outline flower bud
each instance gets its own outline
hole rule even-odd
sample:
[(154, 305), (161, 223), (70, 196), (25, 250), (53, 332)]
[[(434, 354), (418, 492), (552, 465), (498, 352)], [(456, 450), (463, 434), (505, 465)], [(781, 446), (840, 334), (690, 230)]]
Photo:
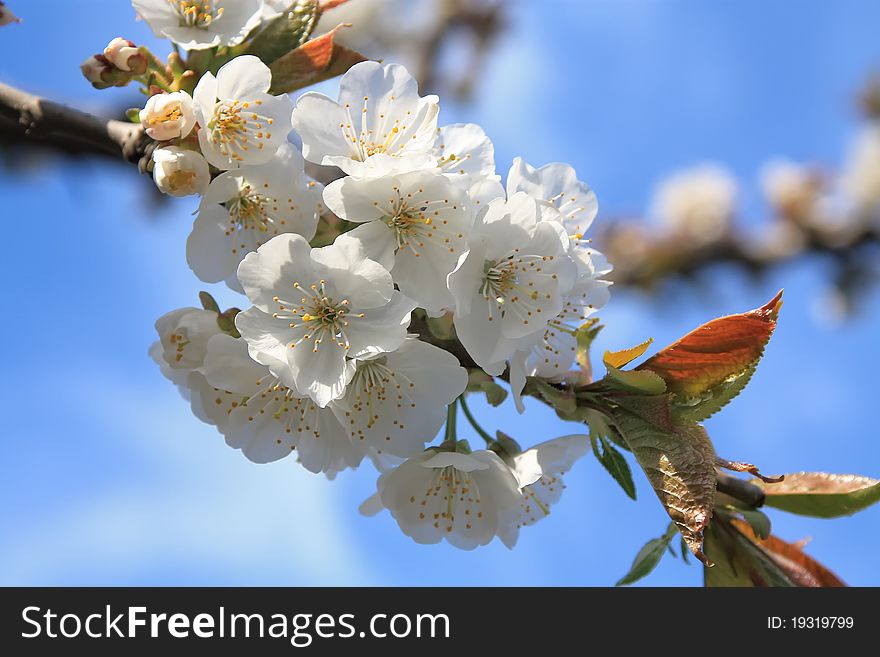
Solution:
[(82, 72), (85, 78), (97, 89), (104, 89), (115, 85), (109, 79), (115, 68), (109, 63), (103, 55), (93, 55), (84, 61), (80, 66)]
[(117, 37), (112, 40), (104, 50), (104, 55), (111, 64), (122, 71), (129, 72), (135, 75), (141, 75), (146, 71), (147, 65), (147, 59), (139, 50), (134, 43), (121, 37)]
[(143, 110), (140, 111), (139, 118), (148, 136), (157, 141), (167, 141), (173, 139), (185, 138), (192, 130), (196, 122), (193, 109), (193, 101), (190, 95), (184, 91), (179, 91), (174, 93), (153, 95), (148, 100)]
[(206, 188), (210, 181), (210, 174), (208, 164), (204, 157), (198, 152), (173, 146), (156, 149), (153, 154), (153, 160), (154, 166), (153, 175), (155, 183), (160, 191), (166, 194), (179, 197), (200, 193)]
[(0, 26), (4, 26), (11, 23), (16, 22), (20, 22), (20, 19), (10, 10), (6, 7), (4, 2), (0, 1)]

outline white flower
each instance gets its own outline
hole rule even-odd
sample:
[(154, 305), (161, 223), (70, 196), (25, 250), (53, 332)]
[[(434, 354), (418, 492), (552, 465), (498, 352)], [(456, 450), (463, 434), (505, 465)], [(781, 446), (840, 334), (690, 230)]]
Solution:
[(174, 146), (169, 146), (155, 149), (152, 156), (154, 168), (153, 173), (154, 182), (160, 191), (166, 194), (179, 197), (202, 193), (207, 187), (210, 182), (210, 173), (208, 164), (203, 156), (196, 151), (189, 150)]
[(655, 193), (652, 213), (676, 233), (692, 242), (696, 246), (702, 246), (717, 241), (727, 232), (735, 211), (737, 192), (737, 181), (723, 168), (713, 165), (701, 165), (673, 175), (661, 183)]
[(446, 286), (446, 277), (455, 268), (458, 258), (466, 249), (473, 218), (467, 194), (440, 172), (425, 170), (373, 178), (345, 177), (328, 185), (324, 193), (325, 203), (335, 214), (348, 221), (365, 223), (347, 235), (362, 241), (366, 256), (379, 262), (389, 270), (402, 292), (430, 312), (436, 314), (452, 306), (453, 300)]
[(520, 528), (534, 524), (549, 514), (551, 506), (559, 501), (565, 486), (562, 478), (575, 462), (587, 453), (589, 446), (589, 438), (584, 435), (570, 435), (541, 443), (532, 448), (512, 457), (511, 467), (522, 491), (522, 496), (518, 507), (511, 518), (500, 525), (499, 537), (508, 548), (513, 548), (518, 539)]
[(863, 130), (851, 146), (841, 182), (843, 190), (850, 196), (859, 211), (864, 212), (870, 212), (880, 204), (880, 126), (874, 124)]
[(568, 254), (569, 240), (560, 223), (541, 220), (541, 211), (535, 199), (520, 191), (507, 200), (499, 199), (490, 203), (485, 213), (475, 224), (469, 251), (462, 255), (456, 269), (448, 278), (449, 288), (455, 299), (455, 328), (460, 340), (474, 360), (490, 374), (497, 375), (503, 371), (505, 362), (518, 351), (527, 350), (541, 339), (548, 325), (562, 310), (565, 299), (575, 280), (577, 267)]
[(507, 193), (510, 198), (517, 192), (525, 192), (534, 198), (557, 209), (561, 215), (559, 219), (563, 224), (568, 235), (576, 242), (581, 241), (598, 213), (598, 202), (595, 192), (585, 183), (577, 179), (575, 168), (563, 163), (551, 163), (536, 169), (520, 158), (516, 158), (508, 174), (507, 183)]
[(468, 454), (432, 450), (428, 450), (380, 477), (378, 483), (379, 497), (382, 505), (390, 511), (403, 532), (421, 544), (437, 543), (444, 539), (454, 546), (468, 550), (488, 543), (502, 530), (519, 505), (522, 498), (517, 481), (510, 469), (494, 452), (483, 450)]
[(439, 108), (437, 96), (420, 97), (416, 80), (402, 66), (394, 64), (383, 65), (369, 61), (356, 64), (341, 78), (338, 103), (319, 93), (309, 92), (300, 97), (293, 113), (293, 126), (302, 138), (304, 159), (320, 164), (337, 166), (350, 175), (362, 176), (387, 174), (390, 170), (403, 171), (435, 166), (436, 160), (432, 153), (435, 142)]
[(157, 341), (152, 344), (148, 352), (152, 360), (159, 365), (161, 373), (177, 387), (182, 397), (189, 402), (194, 415), (200, 420), (221, 429), (225, 428), (229, 413), (239, 402), (240, 397), (226, 391), (216, 389), (208, 383), (203, 374), (198, 370), (176, 369), (171, 368), (164, 359), (162, 344)]
[(397, 349), (404, 341), (414, 303), (395, 290), (390, 273), (378, 263), (366, 258), (360, 242), (342, 235), (330, 246), (313, 249), (301, 235), (281, 234), (247, 255), (239, 267), (238, 277), (253, 306), (236, 317), (236, 326), (249, 345), (252, 357), (268, 366), (285, 385), (310, 398), (323, 408), (332, 400), (341, 397), (355, 370), (355, 363), (349, 358), (364, 358)]
[(195, 114), (200, 127), (198, 135), (202, 152), (210, 163), (220, 169), (230, 169), (249, 164), (253, 165), (267, 163), (287, 139), (291, 125), (291, 101), (287, 95), (272, 96), (268, 93), (271, 83), (271, 70), (255, 56), (245, 55), (234, 59), (220, 68), (216, 78), (209, 72), (201, 78), (193, 94)]
[(205, 377), (215, 391), (214, 397), (208, 400), (217, 406), (228, 405), (228, 418), (221, 427), (227, 442), (233, 448), (240, 449), (248, 459), (258, 463), (271, 462), (288, 456), (295, 450), (301, 463), (312, 472), (334, 472), (350, 467), (357, 467), (364, 456), (364, 449), (351, 440), (350, 435), (330, 409), (317, 407), (310, 399), (302, 397), (284, 385), (270, 372), (268, 367), (255, 362), (248, 354), (247, 342), (222, 334), (209, 340), (204, 369)]
[(138, 74), (145, 72), (147, 64), (145, 56), (141, 54), (139, 50), (134, 43), (121, 37), (115, 37), (104, 50), (104, 55), (111, 64), (122, 71)]
[(4, 2), (0, 2), (0, 26), (4, 26), (16, 22), (14, 23), (20, 22), (20, 19), (6, 6)]
[(273, 237), (283, 233), (297, 233), (309, 240), (314, 237), (321, 208), (321, 186), (306, 178), (301, 155), (291, 145), (283, 144), (273, 159), (263, 165), (247, 166), (221, 174), (210, 185), (204, 195), (192, 231), (187, 240), (187, 262), (199, 279), (211, 283), (225, 281), (229, 287), (239, 292), (243, 291), (236, 275), (237, 268), (243, 258)]
[(259, 23), (262, 9), (262, 0), (131, 0), (137, 14), (147, 22), (155, 35), (160, 38), (167, 38), (188, 50), (196, 50), (222, 46), (233, 46), (241, 43)]
[(157, 141), (167, 141), (173, 139), (181, 139), (187, 137), (196, 124), (192, 98), (185, 90), (172, 93), (153, 95), (148, 99), (144, 108), (140, 112), (139, 118), (148, 136)]
[(423, 450), (425, 443), (432, 441), (445, 421), (447, 406), (465, 391), (468, 379), (466, 370), (460, 366), (456, 358), (443, 350), (412, 337), (405, 340), (398, 350), (359, 362), (344, 397), (330, 404), (339, 419), (350, 431), (355, 441), (382, 454), (405, 457), (411, 456)]
[(818, 173), (808, 166), (786, 160), (772, 160), (763, 166), (760, 172), (760, 183), (765, 196), (779, 215), (801, 222), (818, 224), (828, 218), (829, 210), (828, 204), (831, 199), (822, 197), (823, 187), (822, 179)]
[(160, 341), (162, 359), (170, 369), (186, 371), (200, 370), (204, 362), (208, 340), (221, 332), (218, 323), (218, 314), (213, 311), (187, 307), (166, 313), (156, 321), (155, 325)]
[(434, 153), (441, 171), (469, 192), (469, 196), (475, 205), (482, 205), (504, 196), (504, 188), (495, 169), (494, 146), (480, 126), (475, 124), (453, 124), (440, 127)]

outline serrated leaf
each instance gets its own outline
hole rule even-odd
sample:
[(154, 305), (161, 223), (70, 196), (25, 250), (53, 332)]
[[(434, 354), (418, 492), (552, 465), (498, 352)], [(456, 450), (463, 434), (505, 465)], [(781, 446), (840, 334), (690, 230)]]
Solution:
[(642, 343), (631, 348), (617, 351), (606, 351), (603, 357), (603, 361), (606, 367), (621, 368), (628, 364), (645, 353), (646, 349), (654, 342), (652, 337)]
[[(637, 500), (636, 490), (629, 465), (625, 458), (603, 435), (595, 434), (591, 431), (590, 435), (593, 452), (597, 459), (631, 499)], [(601, 452), (599, 446), (601, 442)]]
[(690, 550), (699, 559), (705, 563), (707, 559), (702, 551), (703, 533), (711, 518), (715, 504), (716, 479), (714, 450), (704, 429), (698, 424), (681, 425), (671, 432), (663, 430), (643, 418), (619, 408), (614, 414), (614, 423), (634, 454), (667, 512), (678, 527)]
[(663, 536), (653, 539), (644, 545), (637, 554), (628, 573), (615, 584), (621, 586), (631, 584), (645, 577), (655, 569), (666, 551), (670, 546), (670, 542), (677, 532), (677, 526), (671, 522)]
[[(775, 328), (779, 310), (782, 304), (780, 291), (770, 302), (760, 308), (748, 312), (715, 319), (701, 326), (653, 356), (635, 369), (652, 371), (664, 379), (670, 392), (676, 396), (679, 403), (688, 406), (693, 398), (697, 398), (697, 403), (705, 403), (704, 397), (726, 382), (730, 381), (755, 368)], [(724, 404), (743, 388), (735, 386), (723, 392), (729, 395)]]
[(476, 392), (485, 394), (488, 403), (494, 407), (498, 406), (504, 402), (509, 392), (503, 387), (495, 382), (491, 376), (480, 370), (469, 370), (468, 379), (468, 384), (466, 390), (469, 392)]
[(287, 93), (341, 75), (354, 65), (367, 59), (364, 55), (334, 43), (335, 33), (345, 25), (341, 24), (326, 33), (311, 40), (275, 60), (270, 66), (272, 74), (272, 86), (269, 93), (276, 94)]
[(559, 414), (567, 416), (573, 416), (578, 410), (578, 404), (576, 396), (572, 391), (562, 390), (550, 385), (538, 377), (531, 377), (527, 377), (526, 384), (524, 391), (530, 394), (537, 394), (549, 405), (553, 407)]
[(792, 474), (787, 474), (782, 482), (768, 484), (756, 479), (752, 482), (764, 490), (766, 497), (765, 504), (794, 514), (823, 518), (834, 518), (854, 514), (880, 501), (880, 481), (867, 477), (856, 475), (839, 475), (824, 473), (799, 472)]
[(613, 382), (631, 391), (646, 395), (660, 395), (666, 391), (666, 383), (660, 376), (653, 372), (649, 371), (627, 370), (629, 371), (620, 370), (610, 365), (606, 364), (607, 374), (606, 381)]
[(738, 374), (732, 376), (725, 380), (710, 391), (702, 395), (683, 398), (677, 396), (673, 403), (672, 410), (675, 416), (682, 421), (691, 422), (700, 422), (711, 417), (738, 395), (748, 384), (757, 368), (757, 361)]

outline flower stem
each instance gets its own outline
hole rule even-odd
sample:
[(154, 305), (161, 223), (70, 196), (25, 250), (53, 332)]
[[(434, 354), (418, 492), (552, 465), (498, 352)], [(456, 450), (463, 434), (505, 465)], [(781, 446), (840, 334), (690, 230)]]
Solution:
[(459, 396), (459, 401), (462, 410), (465, 416), (476, 432), (486, 441), (487, 445), (493, 443), (494, 439), (482, 428), (471, 413), (465, 401), (465, 395)]
[(447, 406), (447, 416), (444, 443), (455, 443), (457, 439), (456, 420), (457, 422), (457, 400), (455, 400)]

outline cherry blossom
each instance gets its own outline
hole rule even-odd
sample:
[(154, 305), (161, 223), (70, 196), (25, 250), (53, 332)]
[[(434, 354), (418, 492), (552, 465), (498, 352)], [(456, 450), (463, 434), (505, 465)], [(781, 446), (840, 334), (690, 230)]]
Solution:
[(153, 176), (155, 184), (161, 192), (174, 196), (185, 196), (203, 193), (210, 181), (210, 173), (208, 164), (203, 156), (198, 152), (174, 146), (169, 146), (156, 149), (153, 153)]
[(167, 38), (188, 50), (198, 50), (220, 46), (233, 46), (241, 43), (260, 22), (263, 0), (132, 0), (132, 5), (139, 16), (145, 20), (157, 37)]
[(323, 408), (332, 400), (340, 398), (356, 370), (355, 358), (365, 358), (397, 349), (403, 342), (415, 303), (394, 289), (391, 274), (377, 262), (366, 258), (360, 241), (342, 235), (330, 246), (313, 249), (302, 236), (288, 233), (279, 235), (246, 256), (238, 269), (238, 277), (253, 306), (237, 316), (236, 326), (249, 345), (252, 357), (265, 364), (287, 386), (310, 398)]
[(157, 94), (150, 97), (138, 116), (148, 136), (157, 141), (165, 141), (184, 138), (188, 136), (196, 124), (192, 98), (185, 90), (166, 94)]
[(293, 113), (293, 126), (302, 139), (305, 160), (321, 164), (337, 166), (348, 174), (363, 177), (436, 166), (436, 158), (433, 153), (435, 143), (439, 108), (437, 96), (419, 97), (417, 81), (400, 65), (368, 61), (356, 64), (341, 78), (338, 102), (318, 93), (310, 92), (300, 97)]
[(222, 170), (233, 169), (243, 165), (253, 165), (267, 163), (287, 139), (291, 125), (291, 100), (285, 95), (273, 96), (268, 93), (271, 85), (271, 70), (255, 56), (244, 55), (235, 58), (220, 68), (216, 77), (209, 72), (204, 74), (193, 93), (195, 115), (200, 127), (198, 134), (201, 150), (208, 162)]
[(307, 178), (303, 169), (303, 160), (297, 150), (285, 143), (270, 161), (262, 165), (246, 166), (222, 174), (212, 181), (204, 195), (192, 231), (187, 240), (187, 262), (199, 279), (208, 282), (224, 281), (234, 290), (244, 292), (235, 273), (242, 259), (274, 236), (284, 233), (296, 233), (308, 239), (314, 237), (321, 209), (321, 185)]

